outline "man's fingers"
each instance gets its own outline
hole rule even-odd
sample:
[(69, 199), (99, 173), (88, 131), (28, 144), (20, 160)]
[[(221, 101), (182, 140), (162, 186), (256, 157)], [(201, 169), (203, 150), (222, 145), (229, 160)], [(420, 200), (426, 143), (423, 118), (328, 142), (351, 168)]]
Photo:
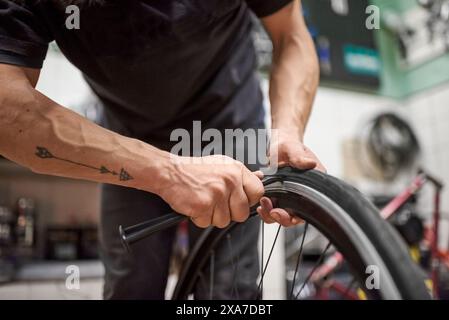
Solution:
[(312, 169), (316, 167), (318, 162), (314, 159), (303, 155), (297, 154), (299, 155), (290, 155), (289, 160), (289, 164), (294, 167), (300, 169)]
[(262, 171), (258, 170), (253, 172), (259, 179), (263, 179), (264, 175), (264, 173)]
[(275, 208), (270, 212), (270, 216), (271, 216), (280, 224), (285, 227), (289, 227), (300, 224), (304, 223), (305, 222), (301, 219), (295, 216), (290, 215), (286, 210), (279, 208)]
[(325, 167), (323, 166), (321, 162), (318, 162), (317, 167), (316, 165), (315, 169), (324, 173), (327, 173), (327, 171)]
[(257, 209), (257, 212), (265, 222), (270, 224), (276, 222), (280, 224), (285, 227), (288, 227), (304, 223), (302, 219), (294, 215), (289, 213), (288, 211), (281, 208), (274, 208), (274, 202), (276, 202), (276, 199), (271, 199), (267, 197), (262, 197), (260, 201), (260, 205)]
[(242, 171), (243, 186), (244, 192), (245, 192), (250, 206), (257, 204), (264, 193), (264, 188), (263, 184), (259, 178), (253, 173), (244, 167)]
[(273, 209), (273, 205), (271, 200), (270, 199), (266, 197), (262, 197), (260, 201), (260, 205), (257, 209), (257, 211), (258, 213), (265, 222), (270, 224), (276, 222), (270, 215), (270, 211)]
[(268, 224), (271, 224), (277, 222), (270, 216), (269, 212), (264, 211), (260, 205), (256, 210), (259, 215), (264, 222)]
[(269, 198), (264, 196), (260, 200), (260, 204), (262, 208), (268, 212), (270, 212), (274, 207), (273, 201)]
[(291, 218), (287, 211), (283, 210), (285, 209), (276, 208), (270, 211), (270, 216), (277, 222), (283, 226), (286, 227), (292, 226), (293, 224), (291, 220)]
[(291, 223), (294, 225), (302, 224), (306, 222), (305, 221), (298, 217), (293, 215), (293, 217), (291, 214)]
[(230, 217), (230, 210), (227, 203), (222, 201), (215, 206), (213, 213), (212, 220), (212, 225), (213, 225), (219, 228), (224, 228), (228, 226), (231, 220)]
[(317, 160), (317, 167), (316, 165), (315, 169), (324, 173), (327, 173), (327, 171), (323, 164), (322, 164), (320, 160)]
[(230, 215), (232, 220), (238, 222), (242, 222), (246, 221), (249, 215), (249, 205), (247, 196), (242, 188), (237, 188), (233, 190), (229, 199), (229, 203)]
[(210, 226), (212, 222), (212, 217), (207, 215), (202, 215), (204, 216), (195, 217), (191, 217), (191, 221), (197, 226), (201, 228), (206, 228)]
[(318, 158), (313, 151), (312, 151), (306, 146), (304, 146), (304, 149), (307, 154), (314, 159), (315, 159), (316, 163), (316, 167), (313, 169), (315, 169), (322, 172), (326, 173), (327, 171), (324, 166)]
[[(277, 163), (281, 167), (286, 165), (301, 169), (315, 169), (323, 172), (327, 172), (325, 168), (319, 160), (317, 156), (306, 146), (300, 143), (285, 143), (280, 145), (274, 144), (270, 149), (270, 163)], [(277, 155), (273, 160), (271, 154)], [(271, 151), (274, 147), (277, 152)]]

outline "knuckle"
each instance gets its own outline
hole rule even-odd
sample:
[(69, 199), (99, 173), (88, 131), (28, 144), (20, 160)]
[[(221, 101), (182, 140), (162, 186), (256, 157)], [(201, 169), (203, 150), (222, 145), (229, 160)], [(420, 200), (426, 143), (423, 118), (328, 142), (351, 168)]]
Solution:
[(225, 178), (226, 180), (227, 185), (231, 186), (229, 187), (234, 187), (238, 186), (242, 184), (242, 178), (241, 171), (239, 170), (232, 170), (232, 172)]
[(233, 214), (233, 220), (237, 222), (243, 222), (247, 220), (249, 216), (249, 208), (246, 208), (246, 210), (243, 206), (242, 209), (237, 212)]
[(210, 189), (212, 193), (214, 198), (220, 198), (224, 195), (226, 191), (226, 187), (224, 183), (215, 183), (211, 185)]
[(213, 222), (213, 212), (211, 211), (206, 211), (208, 212), (204, 212), (196, 217), (194, 220), (199, 222), (202, 225), (206, 227), (211, 225)]
[(209, 211), (210, 211), (211, 208), (213, 204), (213, 200), (212, 197), (206, 196), (204, 196), (196, 200), (194, 208), (199, 212), (203, 214)]
[(218, 162), (217, 163), (222, 165), (226, 164), (233, 163), (235, 160), (228, 156), (224, 155), (214, 155), (214, 159)]
[(265, 190), (263, 185), (261, 182), (257, 184), (255, 188), (255, 195), (259, 198), (261, 198), (264, 194)]

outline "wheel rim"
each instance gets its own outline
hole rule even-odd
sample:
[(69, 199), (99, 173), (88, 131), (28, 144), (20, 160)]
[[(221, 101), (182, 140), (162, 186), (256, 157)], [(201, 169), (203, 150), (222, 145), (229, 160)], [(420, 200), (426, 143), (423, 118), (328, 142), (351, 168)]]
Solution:
[[(386, 266), (374, 247), (366, 237), (359, 226), (333, 201), (321, 193), (311, 188), (296, 182), (273, 180), (267, 179), (265, 183), (266, 196), (278, 199), (279, 207), (293, 209), (295, 214), (306, 221), (306, 230), (310, 225), (314, 227), (330, 240), (325, 249), (317, 260), (319, 266), (324, 258), (332, 243), (347, 259), (350, 263), (351, 268), (356, 270), (356, 278), (363, 282), (361, 276), (365, 271), (365, 266), (374, 265), (380, 269), (380, 289), (368, 293), (371, 297), (391, 300), (402, 298)], [(185, 299), (192, 290), (199, 276), (199, 272), (207, 263), (211, 264), (211, 255), (198, 256), (194, 254), (195, 258), (188, 261), (186, 267), (180, 275), (181, 285), (176, 287), (173, 298), (178, 299)], [(211, 253), (216, 244), (223, 239), (236, 225), (232, 224), (226, 230), (215, 230), (209, 229), (203, 236), (203, 242), (209, 241), (207, 250)], [(303, 252), (302, 248), (298, 253), (297, 260), (298, 265), (295, 271), (294, 280), (288, 295), (292, 297), (298, 297), (310, 279), (311, 275), (306, 276), (306, 280), (295, 293), (295, 281), (300, 278), (298, 274)], [(261, 274), (258, 286), (258, 292), (262, 292), (265, 273), (271, 258), (271, 251), (265, 265), (261, 264)], [(320, 214), (334, 218), (323, 225), (324, 218)], [(213, 279), (213, 268), (209, 265), (210, 278)], [(210, 290), (210, 298), (213, 298), (213, 285)], [(307, 231), (304, 231), (304, 238), (301, 242), (303, 246)], [(206, 240), (214, 233), (213, 241)], [(307, 210), (314, 210), (313, 215)], [(351, 290), (350, 284), (347, 290)], [(259, 294), (256, 298), (262, 298)], [(330, 232), (331, 229), (336, 233)], [(301, 209), (297, 210), (299, 205)], [(277, 233), (279, 234), (280, 226)]]

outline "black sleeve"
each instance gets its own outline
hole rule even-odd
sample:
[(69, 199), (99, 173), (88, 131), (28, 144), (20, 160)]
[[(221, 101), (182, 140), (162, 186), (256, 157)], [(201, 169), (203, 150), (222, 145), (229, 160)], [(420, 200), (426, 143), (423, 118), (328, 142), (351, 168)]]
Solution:
[(36, 1), (22, 1), (0, 0), (0, 63), (4, 63), (33, 68), (41, 68), (47, 52), (49, 42), (53, 40), (45, 26), (44, 22), (38, 16), (33, 4)]
[(259, 17), (264, 17), (272, 14), (278, 11), (282, 8), (294, 0), (245, 0), (251, 10)]

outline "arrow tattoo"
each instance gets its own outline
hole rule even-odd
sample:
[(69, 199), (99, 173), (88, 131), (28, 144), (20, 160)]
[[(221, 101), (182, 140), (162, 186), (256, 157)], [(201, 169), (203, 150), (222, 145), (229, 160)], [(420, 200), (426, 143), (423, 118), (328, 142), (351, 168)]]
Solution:
[(126, 181), (134, 179), (123, 167), (118, 174), (116, 171), (108, 169), (106, 166), (97, 167), (86, 164), (81, 163), (71, 160), (59, 157), (52, 154), (47, 148), (38, 146), (36, 149), (35, 155), (40, 158), (45, 159), (54, 159), (66, 162), (72, 164), (85, 167), (91, 169), (95, 170), (103, 174), (109, 174), (114, 176), (118, 176), (120, 181)]

